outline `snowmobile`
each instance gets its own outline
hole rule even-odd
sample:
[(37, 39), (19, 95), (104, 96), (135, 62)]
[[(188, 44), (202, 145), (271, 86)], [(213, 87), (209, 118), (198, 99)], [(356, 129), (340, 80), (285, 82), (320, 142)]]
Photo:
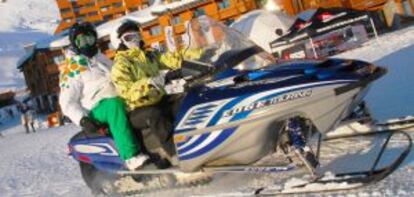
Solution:
[[(189, 22), (187, 26), (187, 47), (201, 47), (205, 52), (199, 60), (183, 60), (182, 65), (182, 73), (186, 82), (186, 89), (181, 95), (182, 101), (171, 133), (161, 134), (142, 127), (140, 131), (146, 150), (151, 153), (156, 153), (168, 159), (172, 166), (163, 170), (150, 164), (136, 171), (128, 171), (120, 158), (113, 140), (109, 134), (91, 136), (81, 132), (74, 136), (68, 144), (70, 155), (79, 162), (83, 179), (93, 192), (111, 194), (133, 194), (171, 186), (201, 184), (208, 182), (214, 173), (281, 173), (303, 168), (313, 177), (306, 183), (295, 187), (306, 189), (306, 185), (321, 183), (351, 183), (347, 189), (362, 186), (379, 181), (391, 174), (403, 161), (411, 149), (411, 138), (402, 131), (397, 132), (406, 138), (407, 144), (400, 155), (384, 167), (378, 168), (378, 164), (388, 146), (388, 142), (395, 132), (389, 134), (373, 164), (372, 168), (368, 170), (335, 175), (329, 178), (317, 173), (320, 167), (318, 150), (325, 135), (347, 121), (368, 117), (362, 101), (372, 82), (386, 74), (386, 69), (363, 61), (338, 59), (277, 61), (269, 54), (239, 33), (207, 17), (200, 17)], [(286, 158), (284, 164), (264, 164), (260, 162), (262, 158), (277, 153)], [(253, 194), (283, 194), (283, 190), (268, 190), (258, 187)], [(309, 138), (318, 136), (317, 147), (313, 148), (308, 144)], [(127, 179), (135, 184), (126, 184), (121, 190), (122, 181)]]

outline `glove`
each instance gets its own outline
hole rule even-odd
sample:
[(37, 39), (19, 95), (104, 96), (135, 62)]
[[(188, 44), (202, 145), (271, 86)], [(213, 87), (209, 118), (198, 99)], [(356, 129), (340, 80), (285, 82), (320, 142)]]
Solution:
[(166, 84), (167, 84), (173, 81), (173, 80), (180, 79), (184, 77), (183, 74), (183, 72), (181, 68), (180, 69), (172, 70), (168, 72), (165, 74), (165, 78)]
[(160, 74), (154, 77), (149, 78), (149, 83), (158, 89), (162, 89), (164, 87), (165, 83), (165, 76), (162, 74)]
[(80, 125), (86, 133), (96, 133), (99, 128), (99, 124), (95, 121), (88, 117), (83, 117), (80, 121)]
[(176, 80), (170, 81), (172, 82), (164, 87), (166, 88), (164, 88), (167, 94), (174, 94), (183, 93), (185, 89), (184, 87), (186, 83), (186, 81), (182, 79), (178, 79), (180, 80)]

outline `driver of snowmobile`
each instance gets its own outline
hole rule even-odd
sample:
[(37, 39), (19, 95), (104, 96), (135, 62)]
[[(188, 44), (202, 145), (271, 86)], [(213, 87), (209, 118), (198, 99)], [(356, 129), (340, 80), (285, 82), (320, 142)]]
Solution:
[(60, 95), (59, 102), (63, 113), (71, 119), (76, 124), (82, 127), (85, 132), (96, 132), (101, 124), (107, 124), (113, 137), (120, 154), (121, 159), (125, 161), (126, 166), (130, 171), (142, 167), (149, 157), (140, 152), (140, 145), (131, 128), (126, 115), (126, 105), (118, 95), (110, 79), (110, 71), (111, 61), (99, 52), (97, 45), (97, 33), (93, 25), (89, 23), (74, 24), (69, 31), (69, 37), (72, 50), (67, 56), (66, 65), (61, 71), (60, 78)]
[[(159, 120), (166, 117), (170, 119), (174, 117), (178, 99), (171, 99), (171, 97), (166, 97), (166, 72), (173, 73), (181, 67), (182, 56), (189, 59), (199, 58), (202, 53), (202, 49), (193, 49), (176, 52), (169, 52), (162, 54), (158, 51), (144, 48), (144, 42), (139, 33), (140, 28), (133, 21), (125, 21), (115, 28), (110, 37), (111, 45), (117, 50), (114, 61), (111, 73), (112, 80), (121, 98), (125, 100), (128, 106), (130, 121), (134, 128), (140, 129), (146, 126), (141, 124), (151, 121), (160, 123), (169, 122), (167, 121)], [(154, 126), (157, 126), (156, 131), (160, 133), (169, 133), (167, 126), (153, 125), (147, 125), (154, 132)], [(168, 86), (168, 89), (182, 89), (182, 83), (176, 83)], [(163, 128), (168, 131), (160, 131)]]

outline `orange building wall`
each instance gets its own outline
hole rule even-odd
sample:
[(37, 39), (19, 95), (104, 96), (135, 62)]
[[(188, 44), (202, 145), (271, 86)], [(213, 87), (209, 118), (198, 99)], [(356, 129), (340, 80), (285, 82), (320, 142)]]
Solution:
[(78, 20), (83, 22), (87, 21), (96, 24), (116, 18), (137, 10), (142, 9), (143, 5), (148, 5), (148, 0), (80, 0), (72, 2), (69, 0), (56, 0), (58, 8), (59, 8), (61, 17), (61, 21), (54, 33), (59, 33), (67, 29), (71, 26)]

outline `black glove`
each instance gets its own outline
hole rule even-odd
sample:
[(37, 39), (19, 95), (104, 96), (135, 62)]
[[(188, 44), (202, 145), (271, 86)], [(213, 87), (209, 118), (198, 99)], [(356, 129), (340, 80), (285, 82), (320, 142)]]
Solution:
[(99, 128), (99, 124), (95, 121), (88, 117), (83, 117), (80, 121), (80, 126), (83, 128), (84, 132), (89, 133), (96, 133)]
[(183, 78), (182, 69), (175, 69), (177, 70), (172, 70), (166, 73), (165, 78), (166, 84), (170, 83), (173, 80), (179, 79)]

